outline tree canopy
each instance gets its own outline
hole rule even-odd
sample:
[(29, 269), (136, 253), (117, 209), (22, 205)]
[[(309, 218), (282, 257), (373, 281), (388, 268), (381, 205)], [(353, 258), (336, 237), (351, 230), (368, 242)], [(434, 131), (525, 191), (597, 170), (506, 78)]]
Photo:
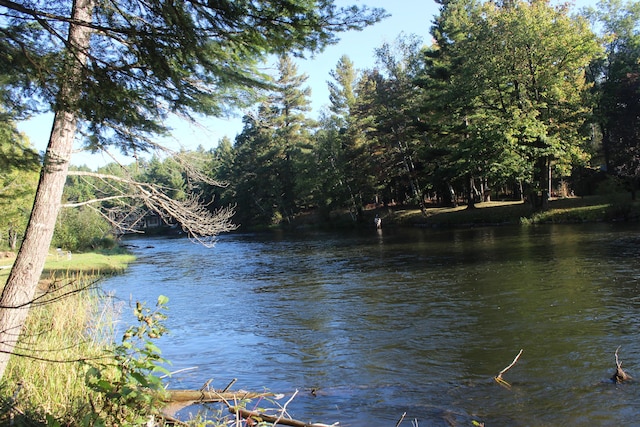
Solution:
[(432, 82), (427, 88), (437, 94), (436, 103), (443, 107), (435, 130), (453, 147), (452, 158), (459, 176), (522, 179), (536, 191), (548, 192), (548, 170), (553, 167), (566, 174), (568, 168), (588, 158), (583, 127), (589, 118), (590, 104), (586, 98), (590, 90), (584, 72), (601, 49), (585, 20), (569, 16), (566, 7), (552, 7), (544, 1), (514, 1), (501, 4), (458, 0), (446, 3), (439, 19), (433, 29), (436, 45), (429, 56), (433, 58), (433, 67), (426, 72)]
[[(258, 111), (245, 117), (245, 127), (232, 146), (225, 144), (213, 153), (236, 173), (219, 175), (230, 184), (225, 193), (238, 203), (243, 225), (266, 224), (314, 208), (326, 218), (330, 211), (348, 210), (357, 222), (367, 207), (396, 203), (418, 205), (428, 202), (455, 203), (464, 199), (471, 208), (477, 200), (487, 200), (490, 194), (530, 200), (536, 208), (543, 208), (550, 195), (568, 194), (582, 185), (574, 176), (598, 167), (589, 161), (598, 155), (597, 123), (594, 107), (605, 89), (601, 75), (595, 79), (594, 70), (603, 63), (604, 39), (599, 41), (586, 18), (575, 14), (565, 5), (554, 6), (545, 1), (484, 2), (471, 0), (444, 1), (432, 27), (433, 44), (427, 46), (414, 36), (401, 34), (393, 43), (385, 43), (375, 52), (377, 63), (372, 69), (358, 69), (348, 56), (341, 57), (329, 77), (329, 105), (315, 128), (301, 115), (296, 120), (312, 132), (308, 142), (315, 173), (310, 180), (301, 175), (283, 174), (276, 161), (263, 157), (279, 137), (269, 131), (275, 126), (268, 119), (278, 109), (276, 102), (263, 103)], [(285, 194), (281, 180), (285, 175), (297, 180), (295, 202), (284, 211), (276, 198)], [(630, 98), (616, 105), (630, 105), (636, 90), (626, 91)], [(631, 70), (637, 70), (637, 63), (627, 58)]]
[[(190, 117), (195, 113), (219, 115), (231, 107), (246, 104), (252, 88), (269, 84), (258, 67), (267, 55), (285, 53), (303, 55), (305, 51), (317, 51), (337, 41), (337, 32), (361, 28), (380, 19), (384, 12), (355, 6), (339, 8), (330, 1), (222, 1), (207, 2), (191, 1), (169, 2), (158, 0), (149, 2), (128, 2), (92, 1), (81, 6), (89, 12), (86, 22), (79, 22), (70, 9), (80, 7), (79, 2), (57, 1), (2, 1), (3, 25), (0, 47), (0, 74), (14, 77), (5, 83), (13, 90), (6, 93), (5, 103), (29, 111), (68, 109), (73, 111), (81, 121), (86, 145), (94, 150), (113, 145), (126, 152), (152, 147), (151, 135), (168, 131), (163, 123), (169, 113)], [(70, 57), (64, 52), (83, 51), (87, 59), (81, 63), (82, 80), (76, 89), (81, 93), (76, 100), (61, 99), (62, 88), (68, 79)], [(82, 25), (90, 34), (90, 45), (75, 46), (66, 36), (71, 23)]]
[(590, 8), (585, 14), (600, 25), (603, 33), (601, 42), (605, 50), (605, 56), (591, 64), (591, 77), (596, 87), (596, 120), (602, 132), (604, 159), (603, 164), (608, 171), (623, 179), (633, 192), (634, 197), (640, 183), (640, 148), (638, 143), (640, 136), (640, 57), (640, 5), (636, 2), (623, 2), (619, 0), (608, 0), (598, 3), (598, 9)]

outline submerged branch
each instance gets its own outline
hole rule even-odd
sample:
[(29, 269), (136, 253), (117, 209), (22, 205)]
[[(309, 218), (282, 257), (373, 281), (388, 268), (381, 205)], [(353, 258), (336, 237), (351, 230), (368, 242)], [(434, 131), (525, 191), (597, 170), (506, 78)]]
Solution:
[(506, 388), (510, 389), (511, 385), (501, 377), (505, 373), (515, 365), (523, 352), (523, 349), (521, 349), (514, 359), (509, 365), (499, 372), (499, 373), (494, 379), (498, 384)]
[(266, 422), (281, 425), (285, 425), (295, 427), (330, 427), (338, 424), (331, 424), (333, 425), (318, 423), (308, 423), (301, 421), (268, 415), (258, 411), (253, 411), (233, 406), (228, 409), (234, 414), (236, 414), (245, 419), (250, 419), (259, 422)]

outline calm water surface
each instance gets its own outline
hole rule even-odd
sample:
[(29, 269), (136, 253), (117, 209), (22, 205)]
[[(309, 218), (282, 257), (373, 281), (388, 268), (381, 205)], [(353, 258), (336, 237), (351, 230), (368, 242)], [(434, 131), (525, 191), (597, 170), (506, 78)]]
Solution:
[[(590, 426), (640, 425), (640, 389), (636, 381), (616, 386), (608, 381), (615, 368), (614, 352), (618, 346), (625, 371), (640, 378), (640, 226), (592, 224), (579, 226), (507, 227), (457, 230), (390, 230), (340, 233), (272, 234), (238, 234), (221, 236), (215, 248), (207, 249), (183, 239), (144, 238), (130, 241), (138, 258), (126, 274), (106, 280), (104, 288), (123, 300), (155, 302), (160, 293), (169, 297), (169, 334), (160, 341), (164, 356), (172, 361), (172, 370), (198, 366), (171, 379), (171, 388), (199, 388), (211, 377), (216, 387), (223, 387), (233, 378), (239, 378), (234, 388), (301, 394), (287, 407), (292, 418), (351, 426), (393, 426), (406, 411), (405, 426), (416, 418), (420, 426), (470, 426), (474, 420), (489, 426)], [(513, 387), (509, 390), (498, 385), (491, 379), (512, 361), (520, 349), (525, 349), (518, 363), (503, 376)]]

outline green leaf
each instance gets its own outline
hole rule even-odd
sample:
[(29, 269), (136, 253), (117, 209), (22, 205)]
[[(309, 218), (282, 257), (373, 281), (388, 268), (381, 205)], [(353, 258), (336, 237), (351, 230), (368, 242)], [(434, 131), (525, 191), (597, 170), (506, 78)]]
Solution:
[(154, 344), (151, 342), (147, 341), (145, 344), (145, 350), (146, 350), (150, 353), (154, 353), (159, 354), (161, 353), (160, 349)]
[(146, 377), (142, 374), (138, 372), (135, 372), (130, 375), (138, 382), (138, 383), (144, 387), (147, 387), (149, 383), (149, 382)]
[(159, 306), (164, 306), (168, 303), (169, 299), (169, 298), (163, 295), (161, 295), (158, 297), (157, 304)]

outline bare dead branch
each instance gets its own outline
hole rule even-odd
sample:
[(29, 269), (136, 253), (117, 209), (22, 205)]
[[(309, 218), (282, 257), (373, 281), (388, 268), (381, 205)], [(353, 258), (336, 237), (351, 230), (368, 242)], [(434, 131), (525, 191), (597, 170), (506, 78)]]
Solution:
[(288, 415), (286, 409), (290, 402), (291, 403), (298, 393), (298, 392), (297, 388), (295, 391), (288, 401), (282, 406), (279, 414), (277, 419), (272, 424), (276, 425), (283, 419), (285, 415)]
[(170, 157), (187, 177), (190, 180), (204, 183), (220, 187), (226, 187), (225, 183), (215, 180), (204, 172), (203, 164), (201, 164), (201, 160), (196, 153), (189, 151), (169, 151)]
[(81, 202), (74, 203), (70, 203), (62, 204), (62, 208), (72, 208), (84, 206), (103, 202), (113, 200), (123, 199), (130, 198), (130, 196), (122, 195), (116, 196), (111, 196), (100, 198), (93, 199)]
[(296, 427), (329, 427), (334, 426), (337, 424), (328, 425), (330, 424), (314, 423), (308, 423), (301, 421), (285, 418), (278, 420), (278, 417), (268, 415), (258, 411), (252, 411), (233, 406), (228, 409), (234, 414), (238, 414), (245, 419), (260, 420), (275, 424), (276, 420), (279, 425), (284, 425)]
[[(132, 178), (86, 171), (70, 171), (68, 175), (90, 177), (106, 181), (122, 183), (128, 189), (128, 193), (123, 194), (121, 189), (113, 189), (122, 193), (112, 197), (119, 199), (131, 199), (143, 204), (150, 210), (162, 216), (167, 223), (174, 221), (178, 223), (191, 239), (206, 246), (213, 246), (216, 235), (237, 229), (237, 225), (233, 224), (231, 220), (235, 212), (233, 207), (226, 207), (211, 211), (203, 205), (195, 194), (190, 194), (183, 200), (176, 200), (167, 195), (162, 188), (152, 184), (137, 181)], [(127, 224), (123, 218), (112, 218), (111, 223)], [(131, 205), (127, 205), (127, 216), (135, 212)], [(141, 221), (145, 213), (141, 212), (135, 223)], [(127, 225), (129, 229), (134, 227)]]
[(499, 373), (494, 379), (497, 383), (506, 388), (510, 389), (511, 385), (501, 377), (505, 373), (515, 365), (523, 352), (523, 349), (521, 349), (514, 359), (509, 365), (499, 372)]
[(237, 378), (233, 378), (229, 383), (222, 391), (223, 392), (227, 392), (230, 388), (237, 380)]

